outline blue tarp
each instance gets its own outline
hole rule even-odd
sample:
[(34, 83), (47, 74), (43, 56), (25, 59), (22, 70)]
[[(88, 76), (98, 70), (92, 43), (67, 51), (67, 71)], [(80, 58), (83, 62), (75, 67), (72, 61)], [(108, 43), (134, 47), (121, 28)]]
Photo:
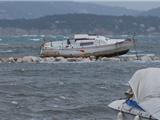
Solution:
[(126, 104), (134, 108), (136, 108), (140, 110), (144, 111), (144, 109), (140, 107), (136, 101), (132, 100), (128, 100), (127, 99)]

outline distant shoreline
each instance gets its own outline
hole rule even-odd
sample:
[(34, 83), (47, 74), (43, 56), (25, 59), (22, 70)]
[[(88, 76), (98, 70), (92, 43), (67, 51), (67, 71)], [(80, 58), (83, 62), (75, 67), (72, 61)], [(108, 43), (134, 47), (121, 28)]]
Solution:
[(0, 20), (0, 34), (1, 36), (6, 35), (35, 35), (33, 34), (40, 35), (48, 35), (50, 34), (55, 35), (59, 34), (66, 35), (77, 33), (94, 33), (106, 35), (115, 35), (120, 34), (124, 35), (129, 34), (133, 34), (135, 31), (137, 34), (148, 35), (159, 35), (160, 33), (160, 17), (146, 16), (140, 16), (136, 17), (132, 16), (111, 16), (103, 15), (83, 14), (66, 14), (64, 15), (59, 15), (47, 16), (35, 19), (25, 19), (5, 20)]

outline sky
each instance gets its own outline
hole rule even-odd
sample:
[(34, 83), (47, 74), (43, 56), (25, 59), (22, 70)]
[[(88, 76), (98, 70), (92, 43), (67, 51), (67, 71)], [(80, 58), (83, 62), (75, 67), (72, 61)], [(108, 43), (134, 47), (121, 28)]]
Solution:
[(150, 2), (159, 1), (160, 3), (160, 0), (0, 0), (1, 1), (73, 1), (86, 2), (90, 1), (91, 2), (95, 2), (93, 1), (100, 2), (98, 1), (109, 2), (107, 1), (111, 2), (113, 2), (116, 1), (114, 2), (121, 1), (139, 1), (137, 2), (142, 1), (152, 1)]
[(95, 3), (105, 5), (112, 6), (125, 7), (125, 8), (137, 10), (141, 11), (145, 11), (153, 8), (160, 7), (160, 0), (0, 0), (1, 1), (68, 1), (83, 2), (97, 2)]
[(86, 2), (90, 1), (93, 2), (93, 1), (100, 2), (98, 1), (109, 2), (107, 1), (112, 2), (117, 1), (115, 2), (120, 1), (139, 1), (137, 2), (142, 1), (149, 1), (153, 2), (156, 1), (160, 1), (160, 0), (0, 0), (1, 1), (73, 1)]
[(130, 9), (142, 11), (144, 11), (155, 8), (160, 7), (160, 0), (158, 1), (144, 1), (146, 2), (142, 1), (131, 1), (133, 2), (129, 1), (131, 2), (127, 1), (123, 1), (111, 2), (106, 2), (102, 3), (102, 5), (106, 5), (115, 6), (124, 7)]
[[(156, 1), (160, 1), (160, 0), (72, 0), (75, 1), (107, 1), (105, 2), (110, 1), (110, 2), (117, 1), (152, 1), (150, 2)], [(63, 1), (67, 1), (69, 0), (65, 0)], [(54, 1), (55, 0), (53, 0), (53, 1)]]

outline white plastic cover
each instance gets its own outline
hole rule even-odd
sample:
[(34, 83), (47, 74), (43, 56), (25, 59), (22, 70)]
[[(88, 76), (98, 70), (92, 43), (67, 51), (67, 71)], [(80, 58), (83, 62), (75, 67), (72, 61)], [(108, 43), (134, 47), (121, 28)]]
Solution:
[(160, 68), (148, 68), (146, 69), (138, 70), (132, 77), (129, 83), (132, 89), (135, 96), (136, 101), (138, 102), (140, 106), (155, 118), (160, 120)]

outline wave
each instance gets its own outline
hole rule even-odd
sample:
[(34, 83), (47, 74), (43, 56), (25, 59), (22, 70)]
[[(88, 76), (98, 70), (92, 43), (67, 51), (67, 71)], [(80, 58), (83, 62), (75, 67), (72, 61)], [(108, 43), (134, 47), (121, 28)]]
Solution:
[(22, 35), (22, 37), (36, 37), (40, 35), (29, 35), (25, 34), (27, 35)]
[(42, 109), (31, 109), (31, 110), (36, 112), (39, 113), (51, 113), (49, 112), (54, 113), (67, 113), (72, 112), (73, 114), (73, 112), (77, 113), (77, 111), (80, 115), (81, 113), (83, 114), (85, 112), (92, 113), (90, 112), (95, 112), (99, 111), (100, 112), (105, 112), (103, 111), (108, 112), (110, 109), (108, 107), (104, 107), (108, 105), (104, 104), (98, 104), (96, 105), (89, 105), (83, 106), (79, 105), (75, 106), (68, 106), (70, 107), (56, 105), (52, 105), (52, 108), (44, 109), (46, 108)]
[[(137, 55), (140, 56), (155, 56), (155, 54), (153, 53), (138, 53)], [(131, 57), (135, 56), (137, 54), (124, 54), (126, 55), (121, 55), (121, 57)]]
[(22, 35), (19, 37), (45, 37), (45, 35)]
[(42, 36), (42, 38), (46, 36), (44, 35), (40, 35), (41, 38)]
[(13, 52), (13, 50), (1, 50), (0, 53), (9, 53)]
[(8, 46), (10, 44), (2, 43), (1, 42), (0, 46)]
[(144, 51), (140, 50), (135, 51), (137, 50), (130, 50), (129, 52), (130, 54), (134, 54), (138, 53), (139, 54), (144, 53)]
[(33, 41), (40, 41), (42, 39), (38, 38), (33, 38), (29, 40)]

